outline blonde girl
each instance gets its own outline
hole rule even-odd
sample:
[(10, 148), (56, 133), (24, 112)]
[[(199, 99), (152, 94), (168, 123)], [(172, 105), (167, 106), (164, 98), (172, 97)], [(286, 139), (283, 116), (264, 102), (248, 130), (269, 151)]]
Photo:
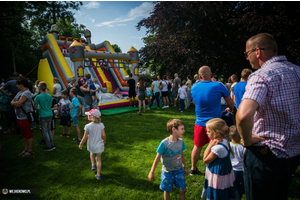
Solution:
[(95, 176), (99, 181), (101, 178), (101, 155), (104, 150), (104, 146), (106, 141), (106, 137), (104, 129), (105, 128), (103, 124), (100, 119), (101, 114), (99, 110), (95, 109), (93, 109), (88, 112), (85, 112), (85, 115), (88, 116), (88, 120), (92, 122), (86, 125), (85, 124), (84, 131), (85, 129), (84, 135), (79, 145), (79, 149), (83, 150), (82, 149), (82, 146), (88, 139), (87, 144), (87, 149), (90, 153), (90, 157), (92, 168), (91, 166), (91, 170), (96, 170), (95, 161), (96, 159), (97, 165), (97, 172)]
[(201, 198), (206, 199), (235, 199), (236, 192), (235, 183), (235, 178), (231, 163), (230, 156), (230, 151), (233, 155), (233, 153), (228, 143), (229, 133), (228, 128), (224, 120), (217, 118), (213, 118), (206, 123), (207, 134), (211, 141), (206, 149), (204, 153), (203, 160), (204, 163), (207, 164), (205, 171), (205, 181), (202, 193)]

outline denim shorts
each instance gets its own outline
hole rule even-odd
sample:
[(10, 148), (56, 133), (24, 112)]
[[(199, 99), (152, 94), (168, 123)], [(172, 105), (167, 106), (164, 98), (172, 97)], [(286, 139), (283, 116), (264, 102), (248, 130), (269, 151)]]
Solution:
[(79, 124), (79, 117), (75, 117), (71, 119), (73, 120), (73, 126), (78, 126)]
[(175, 186), (181, 190), (182, 190), (186, 189), (185, 178), (184, 172), (183, 168), (179, 169), (179, 170), (168, 173), (166, 173), (162, 172), (161, 177), (160, 189), (164, 191), (168, 192), (172, 191), (174, 183), (175, 185)]
[(99, 102), (95, 101), (91, 104), (88, 104), (84, 103), (84, 107), (85, 109), (90, 108), (97, 108), (98, 107), (98, 103)]

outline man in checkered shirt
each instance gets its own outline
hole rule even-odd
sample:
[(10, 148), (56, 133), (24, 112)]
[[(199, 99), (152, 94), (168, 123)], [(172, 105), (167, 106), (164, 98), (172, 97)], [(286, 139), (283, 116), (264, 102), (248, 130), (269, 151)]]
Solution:
[(288, 199), (288, 191), (292, 177), (300, 162), (300, 67), (287, 61), (286, 57), (277, 55), (278, 50), (276, 40), (269, 34), (265, 33), (261, 33), (250, 38), (246, 43), (246, 50), (245, 55), (253, 69), (258, 69), (249, 76), (249, 77), (244, 95), (236, 116), (237, 128), (243, 139), (244, 144), (247, 148), (245, 159), (244, 175), (245, 189), (247, 200), (256, 199)]

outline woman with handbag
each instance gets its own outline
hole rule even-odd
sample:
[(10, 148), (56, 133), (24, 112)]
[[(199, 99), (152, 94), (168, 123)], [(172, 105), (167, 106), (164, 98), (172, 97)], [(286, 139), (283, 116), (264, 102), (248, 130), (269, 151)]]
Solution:
[(27, 79), (23, 78), (16, 81), (16, 84), (17, 88), (21, 91), (19, 91), (11, 102), (11, 105), (14, 107), (17, 119), (17, 122), (21, 132), (25, 146), (25, 149), (19, 155), (23, 156), (21, 157), (26, 157), (31, 155), (34, 153), (32, 149), (33, 143), (33, 136), (31, 130), (31, 124), (27, 116), (28, 113), (32, 112), (32, 95), (28, 88), (29, 83), (28, 83)]

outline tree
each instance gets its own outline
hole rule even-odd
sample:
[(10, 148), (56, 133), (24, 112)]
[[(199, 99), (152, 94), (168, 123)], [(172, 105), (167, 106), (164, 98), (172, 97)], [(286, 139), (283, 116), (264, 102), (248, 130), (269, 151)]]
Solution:
[(295, 28), (300, 21), (300, 12), (298, 4), (287, 2), (179, 2), (154, 2), (154, 8), (149, 17), (140, 21), (137, 25), (138, 31), (142, 27), (147, 28), (147, 36), (143, 38), (145, 47), (140, 50), (141, 60), (140, 64), (157, 71), (160, 75), (178, 72), (182, 77), (187, 75), (197, 73), (198, 69), (203, 65), (209, 65), (212, 69), (213, 73), (227, 77), (233, 73), (239, 75), (243, 68), (250, 67), (243, 55), (245, 48), (245, 43), (248, 38), (260, 32), (268, 32), (272, 34), (280, 45), (280, 49), (284, 49), (284, 53), (288, 56), (290, 60), (300, 63), (300, 59), (297, 55), (299, 51), (299, 28)]
[(117, 44), (113, 44), (111, 45), (115, 52), (118, 53), (122, 53), (122, 51), (118, 45)]
[(70, 21), (66, 20), (64, 25), (62, 18), (61, 20), (58, 20), (57, 25), (58, 25), (60, 30), (59, 32), (59, 36), (62, 36), (75, 38), (79, 38), (79, 39), (84, 37), (84, 31), (86, 27), (85, 26), (81, 24), (77, 24), (75, 19)]

